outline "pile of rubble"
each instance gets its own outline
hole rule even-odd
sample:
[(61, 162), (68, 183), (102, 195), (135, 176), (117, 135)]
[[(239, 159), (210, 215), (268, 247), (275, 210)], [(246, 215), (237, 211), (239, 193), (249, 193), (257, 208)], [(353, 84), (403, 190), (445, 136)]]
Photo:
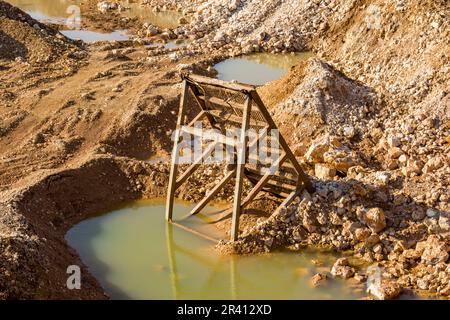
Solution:
[(210, 0), (199, 6), (193, 16), (193, 20), (188, 30), (195, 40), (194, 45), (201, 46), (203, 50), (218, 50), (234, 52), (235, 54), (262, 51), (280, 52), (287, 51), (304, 51), (318, 28), (326, 28), (321, 24), (335, 8), (342, 7), (331, 1), (304, 2), (294, 1), (287, 1), (281, 2), (276, 0), (264, 1), (264, 6), (258, 1), (236, 0), (232, 1)]
[[(402, 168), (378, 170), (374, 164), (371, 168), (358, 159), (343, 137), (326, 135), (312, 143), (304, 157), (304, 163), (315, 167), (315, 175), (319, 180), (314, 181), (317, 189), (314, 194), (305, 193), (284, 211), (252, 228), (247, 229), (241, 240), (234, 244), (223, 243), (224, 247), (235, 252), (244, 253), (259, 251), (269, 251), (282, 247), (300, 249), (304, 246), (316, 246), (329, 248), (335, 250), (353, 250), (354, 256), (369, 264), (377, 263), (383, 271), (384, 278), (397, 280), (388, 283), (420, 290), (426, 290), (443, 295), (448, 295), (449, 272), (450, 206), (448, 199), (448, 180), (441, 179), (437, 172), (442, 171), (442, 177), (448, 176), (449, 164), (442, 162), (440, 167), (431, 173), (415, 172), (414, 178), (433, 177), (439, 179), (430, 186), (426, 179), (413, 185), (428, 185), (431, 190), (438, 189), (437, 194), (422, 193), (422, 197), (413, 197), (410, 189), (402, 187), (402, 180), (411, 179), (410, 172)], [(330, 273), (347, 278), (352, 277), (357, 273), (347, 268), (336, 268)], [(385, 284), (386, 290), (391, 290), (392, 286)], [(430, 273), (423, 271), (434, 268)], [(428, 276), (437, 273), (438, 277)]]

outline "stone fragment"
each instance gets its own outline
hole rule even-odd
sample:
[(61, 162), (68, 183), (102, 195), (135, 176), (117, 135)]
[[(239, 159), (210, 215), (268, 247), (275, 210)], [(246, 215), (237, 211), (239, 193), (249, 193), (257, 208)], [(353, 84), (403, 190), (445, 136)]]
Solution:
[(341, 258), (336, 261), (331, 270), (331, 274), (335, 277), (340, 277), (346, 279), (351, 278), (355, 273), (355, 269), (349, 266), (348, 259), (346, 258)]
[(335, 149), (325, 152), (323, 155), (323, 159), (325, 163), (326, 163), (337, 170), (345, 172), (347, 172), (349, 168), (355, 165), (355, 162), (352, 155), (351, 151), (346, 148), (337, 148), (339, 149)]
[(398, 147), (401, 143), (400, 139), (397, 137), (393, 136), (389, 136), (387, 139), (387, 141), (388, 145), (392, 148), (394, 147)]
[(439, 291), (440, 294), (444, 296), (450, 296), (450, 284), (448, 285)]
[(355, 238), (359, 241), (361, 242), (366, 240), (367, 239), (368, 239), (371, 234), (371, 231), (367, 228), (357, 228), (355, 231)]
[(416, 285), (417, 283), (417, 287), (422, 290), (428, 290), (429, 288), (429, 281), (428, 281), (425, 279), (418, 279)]
[(346, 125), (348, 126), (344, 126), (343, 131), (343, 135), (347, 138), (351, 139), (352, 138), (356, 135), (356, 131), (354, 127), (352, 126)]
[(375, 173), (375, 179), (383, 185), (387, 185), (389, 183), (391, 175), (387, 172), (381, 171), (379, 171)]
[(331, 179), (336, 176), (336, 169), (328, 167), (328, 166), (322, 164), (316, 163), (315, 166), (315, 175), (320, 179), (328, 180)]
[(403, 153), (403, 152), (400, 148), (396, 147), (393, 147), (388, 150), (388, 155), (390, 159), (398, 159)]
[(315, 288), (318, 287), (322, 286), (326, 284), (328, 278), (326, 274), (324, 273), (316, 273), (310, 280), (310, 282), (311, 286)]
[(329, 150), (330, 146), (329, 136), (325, 136), (325, 137), (315, 140), (311, 145), (305, 155), (306, 160), (311, 163), (318, 163), (323, 162), (323, 154)]
[(440, 215), (438, 222), (439, 226), (440, 227), (442, 231), (450, 231), (450, 215), (442, 212)]
[(160, 33), (160, 30), (156, 27), (152, 25), (149, 25), (146, 29), (146, 35), (147, 37), (151, 37), (156, 35)]
[(372, 232), (377, 233), (383, 230), (386, 226), (386, 220), (385, 215), (383, 209), (377, 207), (369, 209), (365, 214), (364, 219), (364, 220), (366, 224), (372, 231)]
[(419, 242), (416, 246), (416, 250), (419, 254), (421, 251), (421, 262), (425, 264), (431, 265), (435, 265), (439, 263), (444, 262), (444, 263), (448, 260), (449, 256), (448, 252), (449, 250), (446, 243), (442, 241), (435, 235), (429, 235), (426, 241)]
[(379, 300), (391, 300), (397, 298), (400, 294), (402, 290), (401, 286), (396, 282), (391, 280), (385, 279), (375, 279), (369, 283), (367, 288), (367, 292)]
[(380, 242), (380, 238), (375, 232), (374, 234), (370, 234), (365, 240), (365, 245), (370, 248), (371, 248)]
[(427, 217), (432, 218), (436, 217), (438, 214), (439, 213), (434, 210), (430, 208), (428, 210), (427, 208), (426, 215)]
[(422, 170), (425, 173), (431, 173), (441, 168), (444, 164), (441, 158), (439, 157), (433, 157), (426, 162)]

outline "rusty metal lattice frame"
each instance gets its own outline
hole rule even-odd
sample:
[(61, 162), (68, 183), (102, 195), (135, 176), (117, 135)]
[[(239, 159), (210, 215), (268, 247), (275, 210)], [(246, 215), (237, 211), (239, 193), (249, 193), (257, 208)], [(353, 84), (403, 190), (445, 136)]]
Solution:
[[(191, 74), (182, 74), (182, 92), (176, 128), (169, 180), (166, 208), (166, 219), (171, 223), (173, 216), (173, 207), (176, 190), (189, 178), (200, 165), (203, 159), (208, 157), (214, 149), (217, 143), (225, 144), (234, 148), (237, 161), (235, 168), (229, 171), (225, 176), (196, 206), (189, 214), (198, 214), (232, 178), (236, 178), (232, 217), (231, 237), (235, 242), (238, 238), (239, 226), (239, 219), (242, 209), (256, 197), (258, 193), (264, 190), (281, 196), (285, 199), (277, 210), (290, 204), (295, 197), (305, 188), (310, 192), (314, 192), (314, 187), (296, 159), (282, 135), (278, 133), (278, 141), (281, 151), (280, 157), (271, 164), (271, 168), (279, 167), (278, 174), (271, 171), (258, 175), (258, 170), (250, 167), (248, 163), (249, 150), (263, 137), (259, 136), (250, 142), (246, 133), (248, 129), (256, 127), (261, 128), (266, 132), (278, 129), (257, 92), (256, 87), (238, 83), (231, 83), (219, 80)], [(211, 128), (220, 129), (217, 133), (209, 134), (208, 139), (213, 141), (203, 152), (199, 158), (195, 160), (177, 180), (180, 152), (181, 132), (204, 138), (203, 131), (194, 127), (195, 122), (206, 118)], [(201, 111), (190, 123), (186, 123), (186, 109), (189, 95), (193, 96), (195, 103), (199, 106)], [(231, 124), (240, 130), (239, 141), (231, 139), (225, 135), (225, 125)], [(243, 185), (244, 177), (246, 177), (255, 185), (242, 202)], [(282, 171), (291, 170), (288, 174)], [(223, 99), (227, 94), (230, 98)]]

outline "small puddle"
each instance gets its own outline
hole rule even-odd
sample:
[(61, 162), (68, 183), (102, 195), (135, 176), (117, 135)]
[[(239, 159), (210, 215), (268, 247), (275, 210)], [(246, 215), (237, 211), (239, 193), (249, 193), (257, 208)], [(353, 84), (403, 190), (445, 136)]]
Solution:
[(140, 18), (143, 22), (147, 22), (153, 25), (163, 29), (174, 29), (180, 25), (179, 21), (184, 15), (180, 12), (169, 10), (155, 12), (152, 7), (148, 6), (143, 6), (139, 4), (128, 4), (127, 5), (125, 1), (125, 6), (131, 8), (128, 10), (126, 10), (121, 13), (124, 16), (132, 18), (136, 17)]
[(313, 53), (309, 52), (303, 52), (305, 53), (286, 54), (257, 53), (228, 59), (217, 64), (213, 67), (218, 71), (218, 79), (228, 81), (235, 80), (239, 82), (255, 85), (262, 85), (268, 82), (278, 79), (287, 73), (291, 67), (313, 56)]
[(189, 43), (186, 41), (177, 42), (176, 40), (168, 42), (164, 46), (164, 48), (169, 49), (175, 49), (184, 47), (188, 46)]
[(74, 40), (81, 40), (88, 43), (99, 41), (121, 41), (130, 40), (125, 30), (117, 30), (113, 32), (109, 33), (103, 33), (85, 30), (62, 30), (61, 33), (67, 37)]
[[(310, 259), (322, 261), (327, 267), (336, 260), (335, 254), (307, 251), (292, 253), (282, 252), (265, 255), (245, 256), (218, 256), (213, 248), (213, 243), (176, 227), (166, 224), (164, 217), (165, 203), (163, 199), (137, 201), (103, 215), (88, 219), (73, 227), (66, 235), (67, 242), (77, 250), (84, 262), (106, 291), (114, 299), (357, 299), (366, 295), (354, 292), (343, 280), (329, 280), (325, 288), (310, 288), (309, 279), (317, 271)], [(184, 220), (183, 224), (214, 237), (218, 237), (216, 229), (207, 225), (205, 215)], [(188, 213), (193, 204), (178, 201), (175, 205), (175, 220)], [(218, 207), (208, 207), (205, 212), (218, 211)]]
[[(44, 23), (65, 24), (67, 20), (74, 12), (70, 10), (70, 6), (79, 4), (82, 1), (76, 0), (34, 0), (36, 1), (28, 0), (10, 0), (9, 2), (23, 10), (36, 20)], [(71, 39), (77, 40), (81, 40), (85, 42), (106, 41), (120, 41), (129, 40), (129, 36), (127, 35), (125, 30), (119, 30), (109, 33), (104, 33), (85, 30), (62, 30), (61, 33)], [(82, 18), (82, 11), (81, 13), (81, 20)]]

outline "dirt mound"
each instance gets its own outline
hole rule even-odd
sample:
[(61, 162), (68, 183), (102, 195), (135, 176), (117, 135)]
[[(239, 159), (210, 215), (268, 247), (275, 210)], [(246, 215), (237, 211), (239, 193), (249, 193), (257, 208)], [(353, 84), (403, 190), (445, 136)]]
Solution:
[[(27, 83), (29, 78), (36, 80), (36, 77), (40, 75), (45, 77), (52, 78), (69, 74), (77, 69), (78, 61), (86, 55), (83, 51), (74, 41), (67, 38), (55, 30), (35, 20), (19, 9), (1, 0), (0, 3), (0, 88), (7, 87), (11, 80), (22, 82), (18, 78)], [(15, 72), (10, 72), (12, 68), (16, 68)], [(49, 70), (53, 73), (51, 75), (47, 74)], [(18, 73), (17, 68), (22, 72)]]
[[(369, 85), (386, 96), (390, 105), (398, 110), (389, 113), (388, 117), (402, 117), (408, 114), (424, 114), (428, 116), (448, 117), (448, 86), (450, 82), (449, 69), (450, 24), (449, 20), (450, 8), (448, 1), (389, 1), (377, 0), (366, 4), (363, 8), (353, 7), (344, 18), (331, 25), (324, 38), (319, 44), (326, 59), (331, 59), (343, 70), (352, 77)], [(432, 97), (436, 97), (443, 102), (435, 104), (436, 99)]]
[(74, 46), (72, 41), (63, 36), (57, 31), (35, 20), (19, 9), (3, 1), (0, 1), (0, 40), (2, 44), (0, 48), (0, 59), (15, 59), (26, 60), (30, 63), (50, 63), (55, 60), (65, 52)]
[(333, 15), (339, 15), (347, 9), (347, 5), (342, 5), (332, 1), (286, 1), (272, 0), (264, 1), (238, 0), (232, 1), (210, 0), (196, 6), (192, 24), (187, 27), (195, 39), (194, 44), (213, 50), (235, 47), (235, 52), (249, 52), (262, 50), (267, 51), (280, 52), (285, 50), (292, 51), (302, 51), (308, 48), (310, 42), (316, 34), (326, 29), (326, 20)]
[[(192, 46), (200, 51), (217, 52), (234, 55), (258, 51), (285, 52), (311, 49), (337, 66), (352, 78), (365, 83), (389, 96), (393, 96), (397, 104), (420, 103), (429, 95), (444, 97), (449, 93), (442, 84), (448, 85), (450, 31), (450, 7), (448, 1), (388, 1), (384, 0), (370, 1), (296, 1), (292, 0), (284, 1), (273, 0), (267, 1), (243, 0), (228, 1), (218, 0), (208, 0), (194, 6), (187, 1), (181, 1), (186, 10), (195, 10), (191, 24), (179, 28), (189, 34), (194, 40)], [(439, 104), (439, 109), (435, 110), (432, 103), (427, 103), (420, 107), (425, 112), (430, 112), (442, 116), (446, 114), (445, 104)]]
[(301, 83), (305, 77), (305, 73), (308, 62), (306, 61), (302, 61), (297, 65), (290, 69), (289, 73), (279, 79), (272, 82), (267, 85), (258, 88), (258, 92), (268, 108), (270, 109), (275, 106), (279, 103), (283, 102), (286, 98), (290, 96)]
[(288, 139), (298, 155), (303, 155), (312, 140), (325, 131), (343, 135), (345, 131), (353, 137), (366, 130), (367, 124), (374, 115), (378, 99), (374, 90), (349, 78), (342, 73), (318, 58), (313, 58), (295, 67), (283, 78), (267, 85), (259, 90), (265, 103), (269, 106), (283, 133)]
[[(302, 157), (308, 174), (317, 176), (316, 186), (318, 190), (313, 196), (294, 205), (284, 216), (266, 221), (270, 236), (262, 230), (249, 231), (243, 246), (255, 251), (251, 244), (255, 238), (262, 242), (262, 251), (275, 249), (278, 236), (284, 235), (292, 220), (293, 231), (281, 246), (312, 244), (326, 245), (336, 249), (351, 248), (367, 262), (382, 261), (386, 269), (412, 254), (420, 256), (420, 252), (397, 254), (396, 250), (406, 242), (410, 248), (419, 240), (439, 234), (442, 241), (448, 243), (449, 183), (449, 93), (450, 6), (448, 1), (382, 1), (264, 1), (265, 7), (261, 10), (261, 1), (247, 0), (228, 1), (210, 0), (197, 9), (190, 30), (203, 50), (215, 50), (230, 55), (260, 51), (282, 52), (310, 48), (322, 60), (312, 59), (291, 70), (289, 75), (259, 90), (262, 96), (297, 155)], [(366, 211), (372, 213), (370, 206), (386, 215), (387, 230), (377, 231), (382, 245), (367, 243), (364, 235), (375, 231), (359, 230), (360, 224), (369, 224), (359, 216)], [(447, 296), (449, 290), (438, 283), (426, 287), (412, 269), (400, 267), (401, 272), (390, 274), (403, 286), (416, 289), (420, 287)], [(440, 269), (448, 268), (448, 262), (428, 271), (430, 275)], [(333, 195), (338, 203), (327, 209)], [(274, 247), (264, 248), (267, 243), (275, 243)]]
[[(81, 297), (85, 299), (102, 299), (106, 298), (97, 282), (83, 267), (82, 263), (72, 250), (69, 250), (64, 240), (64, 235), (70, 225), (82, 219), (81, 215), (102, 210), (120, 200), (136, 198), (137, 190), (129, 185), (130, 175), (136, 175), (135, 167), (108, 157), (97, 157), (81, 164), (80, 168), (73, 170), (63, 170), (47, 176), (36, 173), (37, 184), (23, 190), (1, 195), (3, 200), (14, 198), (8, 205), (0, 202), (0, 299), (31, 299), (35, 298), (74, 299)], [(69, 290), (66, 286), (67, 275), (65, 271), (69, 265), (77, 265), (83, 268), (83, 290)], [(101, 200), (108, 193), (113, 202), (108, 203)], [(93, 192), (83, 188), (88, 185), (102, 192)], [(100, 178), (108, 176), (106, 180)]]

